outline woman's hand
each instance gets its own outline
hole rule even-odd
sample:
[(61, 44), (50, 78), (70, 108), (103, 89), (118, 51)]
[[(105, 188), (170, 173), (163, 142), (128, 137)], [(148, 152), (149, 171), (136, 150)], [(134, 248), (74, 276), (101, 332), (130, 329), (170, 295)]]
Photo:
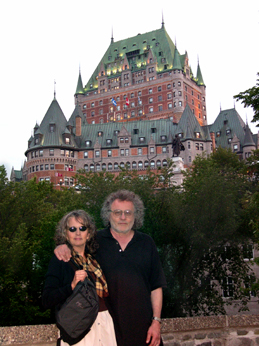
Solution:
[(73, 291), (79, 281), (82, 281), (83, 282), (87, 276), (87, 274), (85, 270), (77, 270), (75, 273), (73, 280), (71, 284), (71, 285)]

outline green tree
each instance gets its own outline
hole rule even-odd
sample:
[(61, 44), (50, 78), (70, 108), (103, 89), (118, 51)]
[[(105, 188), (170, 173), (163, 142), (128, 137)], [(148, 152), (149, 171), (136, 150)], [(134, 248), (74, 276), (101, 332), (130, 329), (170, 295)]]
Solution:
[[(243, 260), (242, 245), (253, 238), (253, 233), (246, 224), (246, 212), (243, 207), (242, 199), (247, 187), (247, 181), (244, 175), (245, 164), (239, 162), (237, 157), (229, 151), (220, 149), (208, 158), (198, 156), (193, 163), (193, 167), (186, 172), (183, 186), (184, 190), (177, 198), (177, 208), (171, 209), (174, 214), (172, 228), (166, 233), (167, 243), (163, 257), (167, 274), (172, 289), (173, 295), (167, 294), (167, 306), (165, 306), (167, 316), (179, 316), (203, 314), (204, 315), (224, 313), (224, 302), (221, 291), (226, 291), (228, 287), (226, 280), (232, 280), (231, 293), (227, 303), (237, 300), (242, 302), (241, 308), (245, 309), (248, 299), (244, 291), (239, 288), (247, 280), (250, 269), (249, 263)], [(251, 281), (255, 280), (251, 276)]]
[[(237, 101), (241, 101), (242, 105), (243, 103), (245, 107), (252, 107), (254, 111), (254, 114), (252, 122), (256, 122), (259, 121), (259, 79), (257, 79), (257, 82), (255, 86), (246, 90), (246, 91), (240, 93), (234, 96), (234, 97)], [(259, 76), (259, 73), (256, 74)], [(259, 126), (259, 125), (255, 125), (258, 126)]]

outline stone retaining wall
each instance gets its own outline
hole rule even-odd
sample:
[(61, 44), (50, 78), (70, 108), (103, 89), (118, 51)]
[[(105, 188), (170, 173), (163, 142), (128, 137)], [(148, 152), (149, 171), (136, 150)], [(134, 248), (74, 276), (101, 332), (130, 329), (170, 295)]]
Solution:
[[(164, 319), (162, 325), (162, 335), (165, 346), (251, 346), (255, 346), (259, 345), (259, 315), (237, 315), (235, 316), (219, 316), (169, 319)], [(55, 345), (58, 331), (55, 325), (32, 325), (30, 326), (0, 327), (0, 345), (34, 345), (38, 344), (43, 345)]]

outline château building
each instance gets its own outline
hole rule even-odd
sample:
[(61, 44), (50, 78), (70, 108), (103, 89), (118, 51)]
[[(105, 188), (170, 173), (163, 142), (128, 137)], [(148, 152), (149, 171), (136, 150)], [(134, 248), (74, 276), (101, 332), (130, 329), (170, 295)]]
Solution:
[[(205, 85), (198, 62), (196, 77), (189, 66), (187, 51), (181, 55), (167, 33), (163, 22), (160, 29), (116, 42), (112, 38), (109, 47), (87, 83), (84, 87), (80, 72), (75, 94), (75, 108), (69, 119), (66, 118), (55, 96), (40, 124), (36, 124), (25, 152), (26, 161), (21, 171), (12, 170), (11, 177), (12, 181), (29, 180), (36, 177), (37, 181), (47, 180), (52, 182), (56, 187), (76, 185), (75, 174), (79, 169), (96, 172), (104, 170), (115, 173), (126, 166), (131, 170), (137, 170), (140, 175), (145, 175), (148, 167), (160, 174), (160, 168), (168, 164), (168, 159), (172, 159), (176, 165), (174, 179), (177, 185), (183, 183), (181, 170), (191, 165), (196, 155), (204, 152), (208, 155), (217, 147), (229, 148), (242, 158), (247, 158), (259, 145), (258, 135), (253, 135), (235, 109), (221, 110), (213, 124), (207, 125)], [(180, 139), (183, 149), (177, 157), (173, 157), (172, 142), (176, 137)]]
[(206, 90), (199, 63), (197, 67), (197, 72), (195, 76), (190, 66), (187, 52), (181, 55), (166, 31), (164, 24), (162, 22), (162, 28), (153, 31), (116, 42), (112, 38), (109, 47), (84, 88), (80, 72), (75, 95), (75, 103), (79, 105), (82, 110), (84, 116), (89, 124), (104, 123), (115, 121), (146, 120), (169, 119), (177, 124), (187, 104), (195, 115), (200, 125), (207, 125), (206, 104)]

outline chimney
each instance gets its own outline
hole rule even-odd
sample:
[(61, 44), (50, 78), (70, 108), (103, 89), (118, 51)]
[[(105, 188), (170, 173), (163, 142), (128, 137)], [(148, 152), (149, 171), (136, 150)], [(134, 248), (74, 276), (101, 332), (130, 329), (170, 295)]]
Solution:
[(77, 137), (81, 136), (81, 122), (82, 120), (80, 116), (76, 116), (76, 135)]

